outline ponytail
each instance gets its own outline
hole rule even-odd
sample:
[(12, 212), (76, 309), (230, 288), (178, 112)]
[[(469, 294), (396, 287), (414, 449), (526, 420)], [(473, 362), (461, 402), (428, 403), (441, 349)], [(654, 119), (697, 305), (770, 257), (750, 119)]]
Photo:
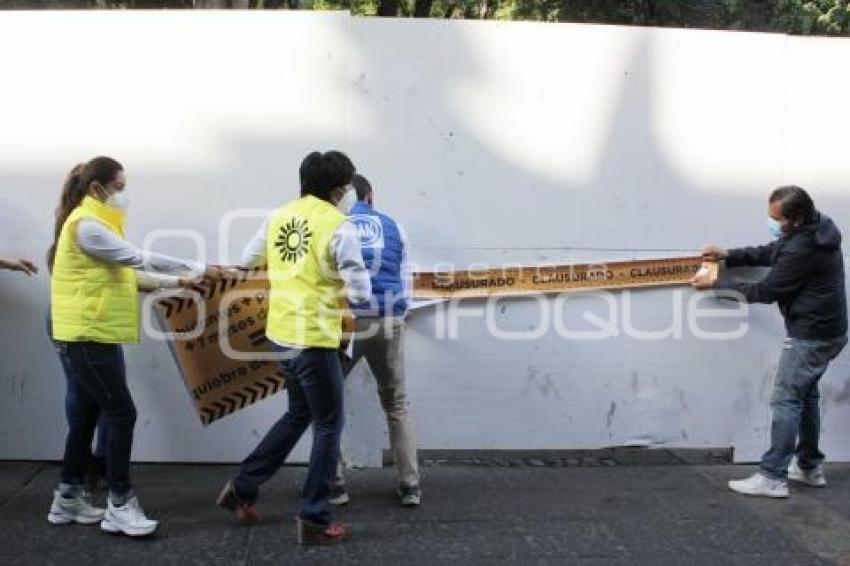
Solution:
[(62, 189), (60, 200), (55, 212), (54, 240), (47, 253), (47, 262), (48, 268), (52, 273), (58, 241), (62, 228), (71, 212), (80, 204), (86, 192), (87, 187), (82, 184), (82, 174), (85, 167), (85, 163), (80, 163), (73, 168), (67, 176)]

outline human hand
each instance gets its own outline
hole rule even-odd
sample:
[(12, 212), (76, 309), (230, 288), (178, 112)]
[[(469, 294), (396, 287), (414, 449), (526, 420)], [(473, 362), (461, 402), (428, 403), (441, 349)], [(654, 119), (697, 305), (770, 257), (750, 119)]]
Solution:
[(711, 289), (714, 285), (714, 281), (711, 270), (703, 266), (690, 281), (690, 283), (695, 289), (702, 290)]
[(703, 259), (710, 261), (719, 261), (726, 258), (728, 254), (727, 250), (719, 246), (715, 245), (705, 245), (701, 247), (700, 253)]
[(177, 283), (177, 287), (181, 289), (192, 289), (200, 282), (200, 278), (186, 278), (180, 277)]
[(38, 273), (38, 267), (32, 262), (25, 259), (10, 259), (0, 258), (0, 268), (12, 271), (22, 272), (29, 276)]
[(230, 277), (238, 274), (242, 271), (239, 267), (213, 264), (208, 264), (204, 273), (204, 276), (212, 279), (220, 279), (226, 277)]

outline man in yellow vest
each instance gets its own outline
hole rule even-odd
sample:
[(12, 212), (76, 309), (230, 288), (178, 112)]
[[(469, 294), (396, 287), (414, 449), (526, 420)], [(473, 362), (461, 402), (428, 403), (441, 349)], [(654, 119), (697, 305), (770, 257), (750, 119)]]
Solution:
[(271, 288), (266, 333), (287, 374), (288, 411), (270, 430), (256, 448), (243, 462), (236, 477), (225, 486), (218, 500), (219, 505), (238, 514), (244, 522), (256, 522), (259, 517), (255, 504), (261, 487), (281, 466), (309, 425), (313, 426), (313, 441), (308, 474), (302, 491), (303, 503), (296, 522), (299, 543), (335, 543), (343, 540), (348, 533), (344, 525), (332, 522), (328, 496), (340, 454), (340, 435), (343, 424), (343, 374), (338, 355), (340, 343), (344, 298), (356, 304), (368, 301), (371, 293), (370, 278), (362, 260), (359, 237), (346, 217), (356, 200), (356, 194), (349, 184), (356, 169), (348, 158), (337, 150), (325, 153), (313, 152), (306, 157), (300, 167), (301, 197), (282, 206), (269, 217), (243, 252), (242, 265), (247, 268), (267, 264)]

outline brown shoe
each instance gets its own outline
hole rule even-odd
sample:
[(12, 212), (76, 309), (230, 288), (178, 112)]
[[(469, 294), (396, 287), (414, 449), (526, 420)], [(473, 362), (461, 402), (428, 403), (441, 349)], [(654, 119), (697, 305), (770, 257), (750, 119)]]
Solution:
[(229, 511), (236, 513), (239, 519), (243, 524), (250, 525), (258, 523), (260, 519), (260, 515), (257, 506), (253, 503), (249, 504), (239, 499), (235, 492), (232, 482), (229, 481), (224, 487), (217, 500), (217, 505)]
[(328, 545), (343, 542), (348, 536), (348, 529), (344, 524), (338, 523), (332, 523), (328, 525), (319, 525), (305, 520), (299, 517), (296, 517), (297, 540), (300, 545)]

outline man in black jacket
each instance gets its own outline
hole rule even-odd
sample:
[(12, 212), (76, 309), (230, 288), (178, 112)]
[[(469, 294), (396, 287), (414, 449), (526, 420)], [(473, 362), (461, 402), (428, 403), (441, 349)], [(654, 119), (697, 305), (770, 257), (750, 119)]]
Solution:
[(801, 187), (785, 186), (773, 191), (769, 199), (768, 228), (776, 239), (764, 246), (725, 250), (717, 246), (705, 246), (701, 253), (708, 260), (725, 260), (727, 266), (770, 266), (770, 270), (762, 280), (754, 283), (742, 283), (723, 278), (713, 285), (702, 276), (695, 277), (691, 284), (698, 289), (712, 288), (737, 292), (749, 303), (777, 303), (785, 321), (787, 336), (780, 358), (771, 401), (772, 415), (770, 448), (763, 456), (759, 472), (746, 479), (728, 482), (730, 489), (742, 494), (772, 497), (789, 497), (787, 479), (818, 487), (827, 485), (823, 470), (824, 455), (819, 450), (820, 415), (818, 383), (830, 363), (847, 344), (848, 321), (840, 231), (830, 219), (816, 210), (810, 197)]

